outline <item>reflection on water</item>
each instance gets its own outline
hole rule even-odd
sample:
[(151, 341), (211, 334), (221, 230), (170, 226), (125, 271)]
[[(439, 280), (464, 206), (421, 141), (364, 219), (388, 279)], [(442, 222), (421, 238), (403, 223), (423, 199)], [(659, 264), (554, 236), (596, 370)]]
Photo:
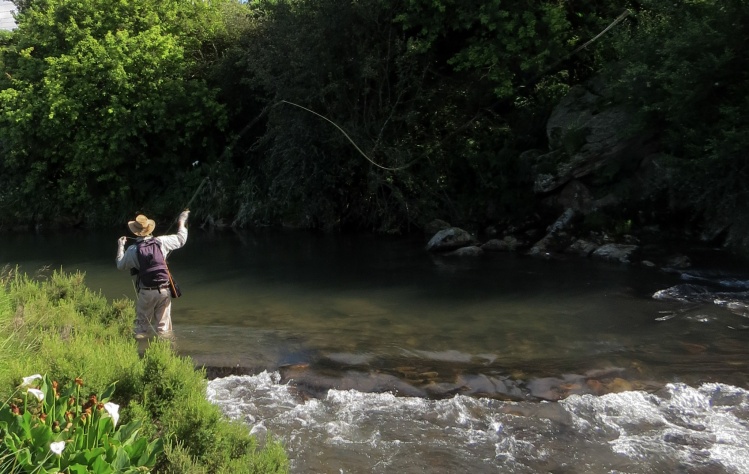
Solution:
[[(175, 348), (219, 375), (242, 374), (212, 380), (208, 395), (230, 415), (246, 420), (256, 435), (269, 431), (288, 445), (297, 472), (666, 472), (738, 472), (749, 463), (747, 388), (749, 384), (749, 322), (738, 301), (723, 305), (704, 299), (659, 300), (652, 297), (658, 291), (685, 283), (734, 282), (731, 291), (745, 291), (748, 278), (740, 266), (713, 278), (715, 267), (696, 268), (687, 275), (634, 266), (627, 267), (577, 258), (547, 261), (507, 254), (489, 254), (479, 258), (452, 259), (426, 254), (423, 239), (328, 235), (280, 231), (208, 233), (192, 230), (186, 247), (173, 253), (169, 264), (185, 295), (174, 303)], [(111, 298), (134, 297), (129, 275), (114, 268), (117, 233), (80, 234), (0, 236), (0, 263), (20, 264), (30, 274), (43, 267), (86, 271), (88, 284)]]
[[(327, 388), (314, 378), (352, 372), (393, 376), (422, 391), (431, 384), (443, 384), (446, 391), (456, 390), (461, 377), (485, 376), (520, 388), (527, 396), (554, 399), (573, 393), (604, 393), (617, 377), (637, 388), (677, 381), (696, 383), (715, 381), (740, 385), (747, 383), (748, 319), (716, 304), (657, 300), (651, 295), (682, 282), (680, 275), (642, 267), (627, 267), (577, 258), (549, 261), (508, 254), (489, 254), (479, 258), (444, 258), (424, 252), (424, 239), (333, 235), (278, 231), (209, 233), (192, 230), (187, 245), (170, 256), (170, 266), (185, 295), (174, 303), (173, 314), (177, 349), (205, 365), (275, 371), (285, 367), (317, 390)], [(4, 235), (0, 239), (0, 263), (21, 264), (28, 272), (44, 266), (87, 272), (87, 283), (111, 298), (135, 297), (129, 275), (114, 268), (117, 232), (60, 234)], [(542, 389), (539, 381), (530, 389), (531, 380), (554, 380), (569, 387)], [(712, 269), (690, 272), (691, 282), (701, 275), (709, 279)], [(616, 377), (602, 378), (589, 374), (615, 370)], [(730, 281), (749, 282), (749, 277), (734, 275)]]

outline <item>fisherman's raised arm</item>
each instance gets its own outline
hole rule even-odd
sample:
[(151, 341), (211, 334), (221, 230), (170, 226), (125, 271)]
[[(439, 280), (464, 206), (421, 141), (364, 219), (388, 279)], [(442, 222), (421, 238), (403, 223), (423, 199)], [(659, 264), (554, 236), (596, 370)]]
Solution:
[(188, 237), (188, 232), (186, 224), (190, 211), (185, 209), (178, 217), (178, 226), (177, 233), (175, 234), (161, 236), (157, 237), (161, 244), (162, 250), (165, 256), (173, 250), (180, 248), (185, 245)]

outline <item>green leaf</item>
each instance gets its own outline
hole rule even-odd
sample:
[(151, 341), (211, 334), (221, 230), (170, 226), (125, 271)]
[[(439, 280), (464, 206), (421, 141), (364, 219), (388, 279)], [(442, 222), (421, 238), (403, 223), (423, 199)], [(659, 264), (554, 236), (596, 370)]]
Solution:
[(84, 453), (84, 457), (85, 461), (89, 466), (93, 466), (99, 459), (103, 459), (106, 451), (104, 447), (97, 447), (93, 449), (85, 452)]
[(99, 457), (95, 459), (94, 463), (90, 466), (92, 471), (96, 474), (109, 474), (114, 472), (111, 466), (105, 461), (103, 457)]
[(150, 445), (142, 457), (138, 460), (137, 465), (141, 466), (145, 466), (151, 468), (155, 465), (156, 459), (163, 451), (164, 444), (163, 439), (159, 438), (148, 444)]
[(55, 404), (57, 400), (55, 396), (55, 393), (53, 385), (48, 376), (45, 374), (42, 380), (41, 384), (40, 389), (44, 394), (44, 398), (42, 402), (44, 409), (44, 413), (52, 413), (54, 410)]
[(103, 435), (107, 435), (110, 433), (114, 432), (115, 428), (113, 422), (113, 420), (109, 417), (101, 417), (96, 420), (96, 424), (97, 426), (96, 431), (99, 435), (100, 439)]
[(111, 465), (115, 470), (119, 471), (124, 470), (131, 465), (130, 459), (127, 454), (123, 448), (119, 448), (117, 451), (116, 456)]
[(32, 466), (32, 457), (29, 448), (24, 448), (19, 450), (15, 453), (18, 463), (24, 466), (28, 467)]
[(32, 417), (31, 412), (27, 411), (22, 415), (16, 415), (16, 422), (18, 426), (22, 431), (25, 438), (28, 440), (32, 438), (31, 433), (31, 421)]
[(68, 466), (68, 471), (72, 474), (88, 474), (89, 471), (87, 465), (79, 464), (81, 463), (77, 463)]
[(131, 460), (138, 460), (145, 452), (148, 446), (148, 442), (145, 437), (140, 437), (132, 443), (125, 445), (124, 448), (125, 452), (126, 452)]
[(7, 430), (7, 425), (13, 421), (15, 416), (11, 412), (9, 407), (5, 408), (0, 411), (0, 429)]
[(116, 381), (115, 383), (110, 384), (103, 392), (100, 397), (99, 401), (102, 403), (106, 403), (110, 400), (115, 390)]
[(126, 445), (133, 442), (133, 440), (137, 435), (142, 423), (140, 420), (134, 420), (127, 424), (121, 425), (117, 432), (114, 434), (113, 438), (118, 440), (124, 445)]
[(48, 449), (49, 445), (53, 440), (53, 434), (51, 428), (47, 424), (40, 424), (31, 429), (31, 436), (32, 446), (36, 448), (44, 448)]

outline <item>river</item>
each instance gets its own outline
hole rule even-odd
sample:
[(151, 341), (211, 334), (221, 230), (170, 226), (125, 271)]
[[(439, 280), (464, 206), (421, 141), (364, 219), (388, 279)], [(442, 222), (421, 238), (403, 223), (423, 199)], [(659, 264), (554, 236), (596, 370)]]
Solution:
[[(656, 292), (689, 282), (725, 296), (745, 291), (749, 277), (744, 263), (719, 252), (701, 249), (690, 255), (694, 264), (686, 273), (636, 265), (627, 266), (574, 257), (546, 260), (505, 253), (454, 259), (427, 254), (423, 237), (352, 236), (278, 230), (205, 232), (193, 230), (187, 245), (170, 256), (170, 267), (184, 294), (173, 303), (175, 349), (211, 370), (207, 396), (229, 416), (241, 420), (262, 440), (271, 435), (285, 443), (294, 473), (438, 473), (629, 472), (749, 472), (749, 321), (743, 309), (703, 297), (699, 301), (652, 298)], [(116, 232), (69, 232), (0, 235), (0, 260), (31, 274), (42, 268), (85, 271), (87, 284), (110, 298), (135, 297), (128, 274), (115, 270)]]

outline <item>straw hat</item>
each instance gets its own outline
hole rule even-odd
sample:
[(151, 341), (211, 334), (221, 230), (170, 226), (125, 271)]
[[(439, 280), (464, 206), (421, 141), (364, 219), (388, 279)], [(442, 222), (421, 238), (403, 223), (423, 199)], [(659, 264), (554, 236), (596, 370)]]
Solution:
[(129, 229), (137, 236), (143, 237), (151, 234), (155, 228), (155, 221), (147, 218), (146, 216), (141, 214), (142, 215), (138, 215), (134, 221), (129, 221), (128, 224)]

